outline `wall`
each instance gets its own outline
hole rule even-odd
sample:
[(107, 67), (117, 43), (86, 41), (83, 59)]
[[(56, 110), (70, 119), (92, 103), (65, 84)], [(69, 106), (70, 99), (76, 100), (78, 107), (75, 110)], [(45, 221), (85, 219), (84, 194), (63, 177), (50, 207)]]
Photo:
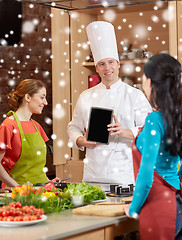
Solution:
[[(45, 107), (41, 115), (33, 115), (33, 118), (39, 122), (45, 131), (49, 138), (51, 138), (52, 132), (52, 75), (51, 42), (51, 8), (43, 6), (30, 4), (22, 4), (22, 26), (26, 26), (27, 23), (26, 32), (30, 30), (33, 26), (33, 30), (29, 33), (25, 33), (24, 30), (21, 41), (17, 45), (11, 46), (0, 46), (0, 124), (6, 116), (5, 114), (9, 111), (8, 98), (8, 93), (14, 90), (20, 81), (24, 79), (29, 78), (39, 79), (46, 83), (47, 87), (47, 94), (48, 106)], [(49, 170), (48, 174), (54, 174), (55, 171), (52, 162), (52, 155), (48, 153), (47, 158), (47, 165)], [(50, 139), (50, 144), (52, 144)]]
[(50, 139), (52, 132), (52, 125), (46, 123), (44, 119), (48, 118), (52, 119), (52, 61), (50, 57), (51, 53), (51, 32), (50, 28), (51, 28), (50, 8), (37, 5), (30, 9), (30, 4), (23, 4), (22, 13), (22, 17), (23, 23), (22, 25), (28, 22), (29, 26), (29, 30), (32, 25), (32, 21), (39, 23), (34, 25), (34, 30), (30, 33), (24, 33), (21, 40), (17, 45), (11, 46), (0, 46), (0, 122), (4, 121), (4, 115), (8, 112), (9, 108), (7, 98), (9, 92), (15, 89), (19, 82), (27, 78), (32, 78), (39, 79), (46, 83), (47, 87), (47, 99), (49, 104), (46, 108), (41, 116), (34, 116), (33, 118), (37, 120), (42, 126)]

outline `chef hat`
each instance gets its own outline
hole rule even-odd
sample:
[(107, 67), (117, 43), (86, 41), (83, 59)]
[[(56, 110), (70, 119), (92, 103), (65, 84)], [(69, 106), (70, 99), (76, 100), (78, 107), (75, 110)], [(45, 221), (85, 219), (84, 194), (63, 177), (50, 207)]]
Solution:
[(90, 46), (93, 56), (95, 64), (95, 67), (99, 61), (106, 58), (113, 58), (117, 60), (119, 62), (118, 52), (117, 48), (117, 44), (115, 34), (114, 28), (112, 24), (108, 22), (100, 21), (96, 21), (89, 24), (86, 29), (89, 42), (90, 42)]

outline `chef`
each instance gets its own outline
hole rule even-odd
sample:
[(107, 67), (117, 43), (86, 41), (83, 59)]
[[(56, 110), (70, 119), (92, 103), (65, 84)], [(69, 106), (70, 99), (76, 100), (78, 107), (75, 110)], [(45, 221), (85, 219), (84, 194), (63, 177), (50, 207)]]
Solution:
[[(74, 145), (72, 146), (82, 150), (86, 149), (86, 156), (84, 160), (84, 168), (83, 181), (90, 182), (107, 183), (111, 184), (115, 183), (123, 185), (126, 185), (134, 183), (133, 167), (132, 161), (131, 146), (132, 141), (137, 134), (139, 127), (143, 126), (146, 117), (152, 110), (150, 105), (142, 92), (122, 82), (118, 75), (120, 67), (116, 40), (114, 28), (112, 24), (104, 21), (96, 21), (89, 24), (86, 29), (88, 38), (93, 56), (96, 69), (101, 78), (101, 83), (81, 93), (74, 109), (72, 120), (68, 125), (68, 130), (69, 141)], [(110, 133), (109, 144), (99, 144), (95, 142), (90, 142), (86, 140), (87, 131), (89, 119), (89, 115), (91, 107), (96, 107), (113, 109), (113, 117), (114, 121), (108, 126), (108, 130)]]

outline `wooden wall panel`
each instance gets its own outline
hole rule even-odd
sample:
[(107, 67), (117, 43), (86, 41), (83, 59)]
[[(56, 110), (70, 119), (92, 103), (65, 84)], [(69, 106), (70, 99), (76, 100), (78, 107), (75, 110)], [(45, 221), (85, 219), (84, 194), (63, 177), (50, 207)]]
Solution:
[[(73, 111), (76, 103), (81, 92), (88, 88), (88, 75), (93, 74), (93, 69), (89, 68), (83, 67), (83, 63), (86, 59), (86, 56), (88, 56), (90, 52), (90, 50), (87, 44), (88, 39), (87, 38), (85, 27), (91, 22), (95, 20), (96, 20), (96, 16), (87, 14), (82, 12), (73, 12), (73, 14), (71, 14), (71, 46), (71, 81), (72, 111)], [(80, 158), (79, 155), (79, 150), (75, 149), (73, 149), (73, 154), (72, 156), (73, 160), (77, 160)]]
[(70, 52), (69, 45), (69, 14), (61, 10), (52, 8), (52, 57), (53, 55), (52, 64), (52, 82), (53, 116), (53, 133), (56, 137), (53, 143), (53, 159), (54, 165), (57, 165), (66, 163), (66, 159), (69, 158), (71, 155), (71, 149), (66, 145), (68, 144), (67, 137), (67, 130), (66, 132), (67, 125), (70, 120), (70, 81), (69, 60), (70, 62), (69, 56)]
[(177, 30), (177, 37), (178, 53), (178, 59), (182, 65), (182, 1), (178, 1), (177, 4), (177, 15), (178, 19), (177, 26), (178, 27)]
[(178, 20), (177, 19), (177, 2), (175, 1), (173, 2), (169, 2), (168, 5), (169, 9), (169, 13), (168, 11), (170, 21), (169, 22), (169, 51), (172, 56), (176, 57), (178, 56), (177, 41), (177, 37), (178, 39), (177, 34), (178, 36), (177, 30), (178, 32), (177, 26), (178, 28), (177, 24)]

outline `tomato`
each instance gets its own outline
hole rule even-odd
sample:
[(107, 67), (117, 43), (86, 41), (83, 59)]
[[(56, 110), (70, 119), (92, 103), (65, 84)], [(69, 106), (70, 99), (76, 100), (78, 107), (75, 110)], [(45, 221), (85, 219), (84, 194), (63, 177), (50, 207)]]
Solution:
[(30, 221), (30, 215), (26, 215), (24, 216), (23, 217), (23, 221)]
[(36, 209), (35, 212), (37, 216), (39, 215), (43, 215), (44, 214), (44, 210), (42, 209)]
[(31, 205), (30, 208), (31, 210), (35, 210), (36, 209), (35, 206)]
[(15, 216), (14, 219), (14, 221), (23, 221), (23, 217), (21, 216)]
[(3, 210), (2, 213), (3, 218), (4, 217), (8, 217), (10, 215), (10, 211), (8, 210)]
[(9, 211), (9, 215), (11, 216), (15, 216), (16, 214), (15, 209), (14, 208), (10, 208)]
[(30, 218), (31, 221), (39, 219), (36, 217), (38, 216), (33, 215), (31, 215)]
[(22, 207), (22, 211), (26, 211), (29, 207), (30, 206), (26, 205)]
[(19, 210), (16, 210), (15, 213), (16, 216), (19, 216), (23, 214), (23, 211)]
[(11, 216), (9, 216), (6, 221), (11, 222), (9, 221), (14, 221), (14, 218)]
[(7, 206), (15, 208), (16, 204), (13, 202), (11, 203)]
[(15, 204), (15, 208), (21, 208), (22, 206), (23, 205), (19, 202), (16, 202)]

